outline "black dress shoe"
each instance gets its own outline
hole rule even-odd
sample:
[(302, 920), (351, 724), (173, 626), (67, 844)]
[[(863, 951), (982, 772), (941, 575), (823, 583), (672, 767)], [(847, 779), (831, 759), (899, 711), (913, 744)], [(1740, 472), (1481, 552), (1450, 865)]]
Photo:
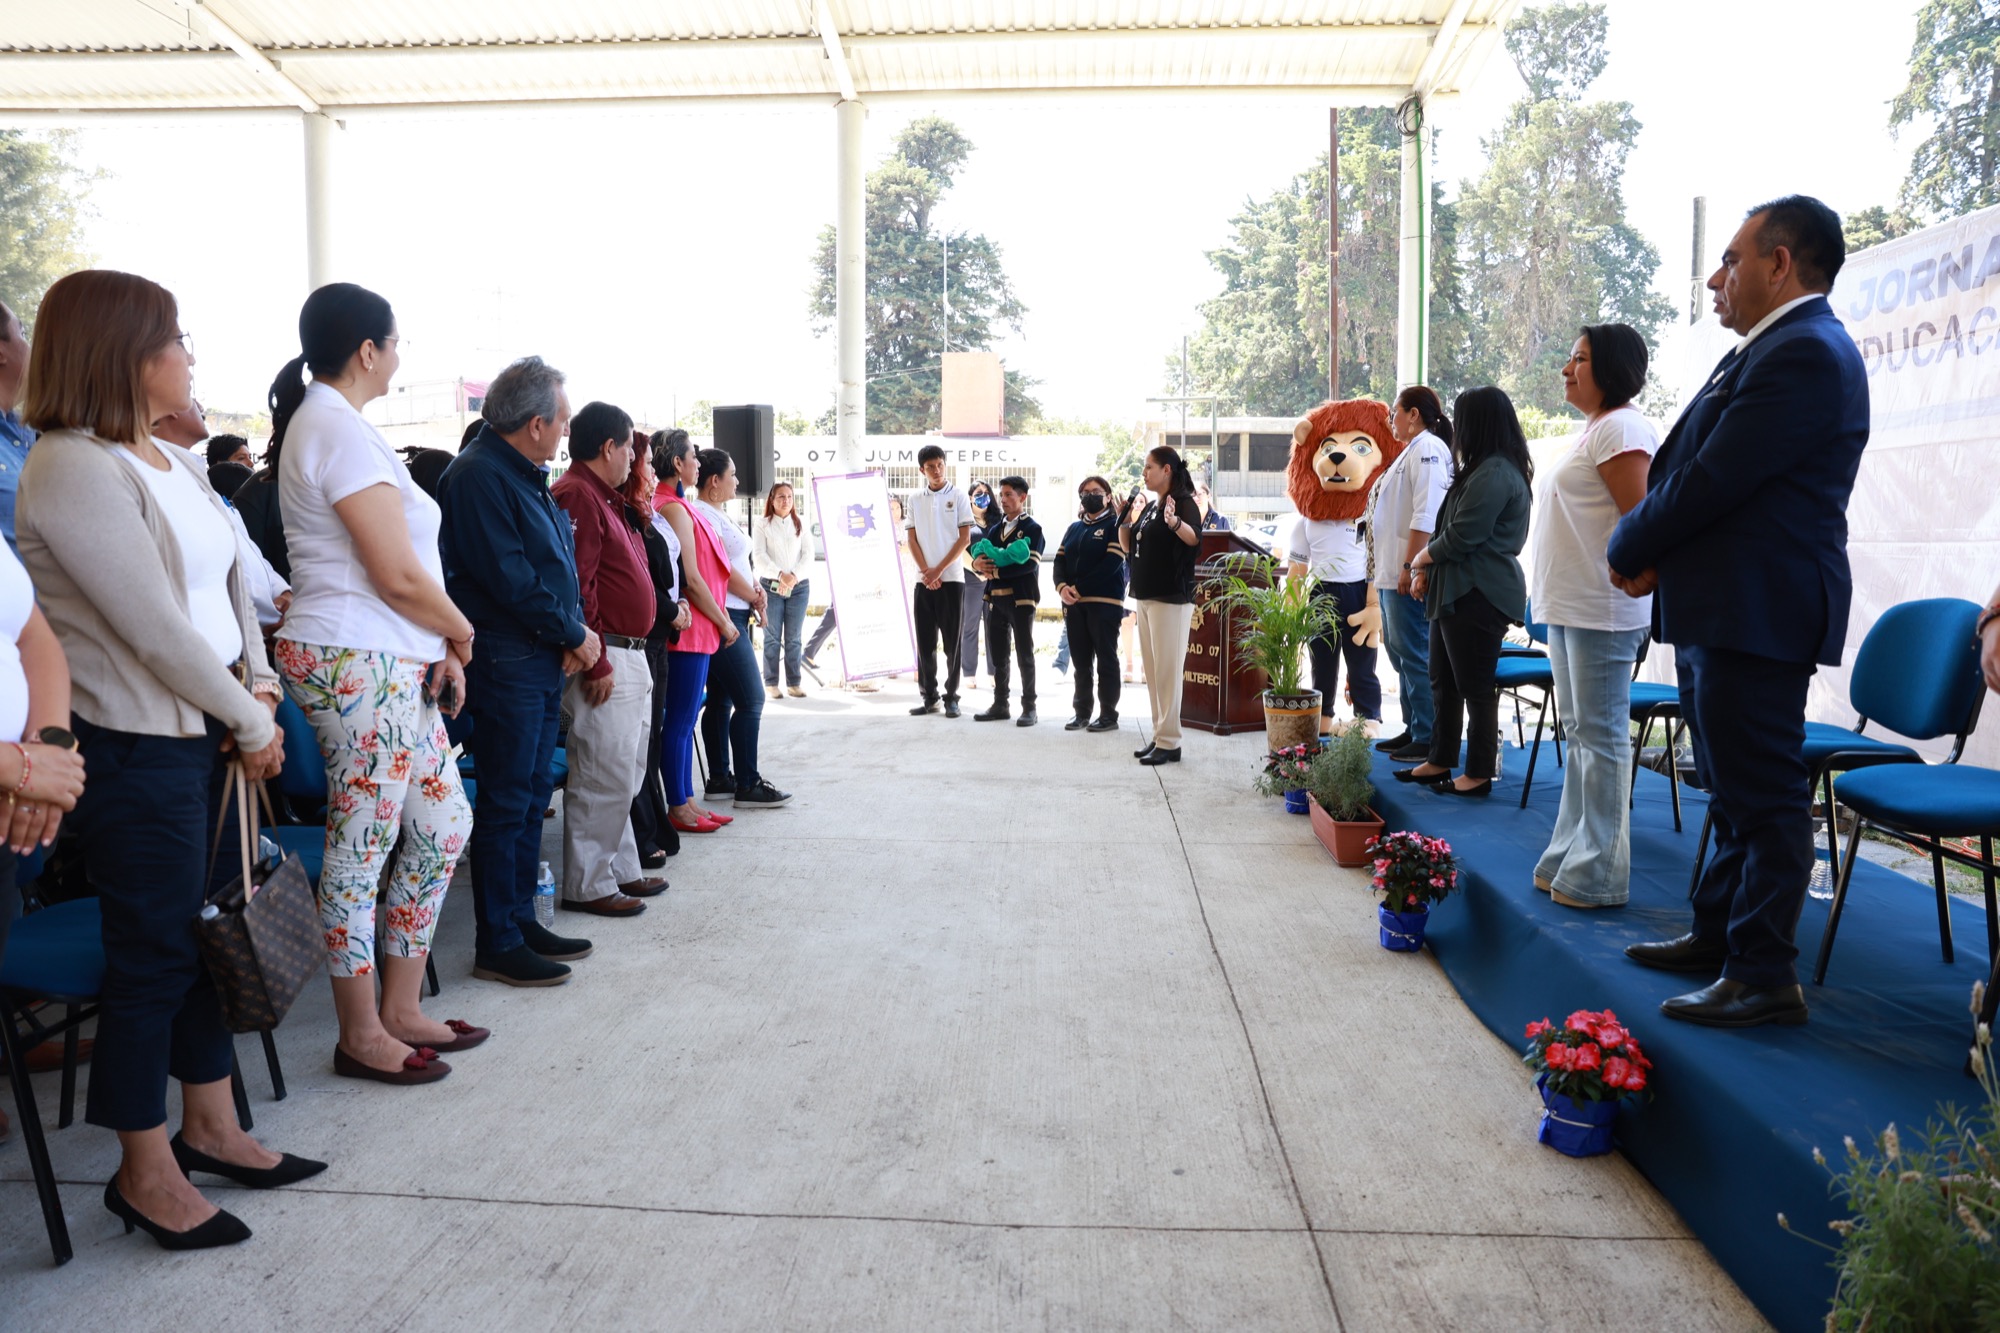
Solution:
[(925, 701), (909, 710), (911, 716), (920, 716), (939, 712), (939, 704), (935, 701)]
[(1459, 788), (1450, 779), (1431, 784), (1432, 790), (1448, 796), (1472, 799), (1489, 798), (1493, 787), (1493, 780), (1489, 778), (1470, 788)]
[(1028, 706), (1015, 721), (1016, 727), (1030, 727), (1037, 724), (1037, 715), (1034, 708)]
[(121, 1195), (115, 1176), (105, 1186), (104, 1206), (123, 1221), (128, 1235), (137, 1227), (145, 1230), (163, 1249), (180, 1251), (210, 1248), (239, 1243), (251, 1237), (251, 1230), (232, 1214), (221, 1210), (198, 1226), (179, 1232), (168, 1230), (145, 1217)]
[(1400, 782), (1428, 785), (1449, 782), (1454, 774), (1448, 769), (1437, 773), (1427, 774), (1418, 774), (1415, 768), (1392, 771), (1391, 777)]
[(325, 1171), (327, 1163), (284, 1154), (277, 1165), (267, 1168), (245, 1167), (212, 1157), (186, 1144), (181, 1133), (177, 1132), (170, 1141), (170, 1150), (185, 1176), (197, 1170), (223, 1177), (250, 1188), (269, 1189), (297, 1182)]
[(944, 715), (949, 718), (956, 718), (960, 716), (961, 712), (958, 702), (952, 701), (945, 704), (943, 709)]
[(1010, 708), (1004, 703), (996, 702), (984, 710), (974, 715), (976, 720), (982, 721), (999, 720), (1007, 720), (1012, 716)]
[(1154, 766), (1180, 762), (1181, 752), (1179, 748), (1165, 749), (1155, 746), (1138, 761), (1143, 765)]
[(1118, 718), (1114, 715), (1104, 715), (1089, 723), (1085, 730), (1096, 733), (1113, 731), (1117, 730), (1119, 726)]
[(1149, 743), (1141, 749), (1133, 751), (1134, 758), (1143, 760), (1146, 756), (1152, 753), (1156, 747), (1153, 743)]
[(1702, 940), (1691, 932), (1671, 940), (1630, 944), (1624, 949), (1627, 956), (1641, 964), (1661, 970), (1708, 975), (1718, 975), (1729, 953), (1725, 940)]
[(1429, 749), (1428, 744), (1409, 744), (1390, 752), (1388, 756), (1391, 762), (1404, 763), (1422, 763), (1428, 759)]
[(1080, 714), (1075, 716), (1063, 726), (1065, 731), (1072, 731), (1083, 730), (1089, 726), (1089, 718), (1085, 715)]
[(1808, 1009), (1798, 983), (1779, 986), (1759, 987), (1721, 977), (1703, 990), (1665, 1000), (1659, 1008), (1666, 1016), (1710, 1027), (1743, 1028), (1771, 1023), (1787, 1026), (1804, 1025), (1808, 1020)]
[(1377, 741), (1374, 745), (1374, 749), (1380, 752), (1391, 753), (1410, 744), (1412, 739), (1412, 733), (1406, 728), (1403, 732), (1393, 737)]

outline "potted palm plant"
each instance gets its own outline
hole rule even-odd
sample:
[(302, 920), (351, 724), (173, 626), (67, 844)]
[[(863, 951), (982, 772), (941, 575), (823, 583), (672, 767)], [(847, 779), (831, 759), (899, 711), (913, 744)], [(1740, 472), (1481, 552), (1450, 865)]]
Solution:
[(1321, 695), (1304, 682), (1305, 651), (1313, 639), (1338, 627), (1340, 615), (1329, 601), (1313, 599), (1307, 580), (1286, 578), (1278, 561), (1268, 556), (1238, 553), (1216, 558), (1208, 567), (1212, 571), (1204, 584), (1210, 610), (1235, 612), (1240, 620), (1236, 643), (1251, 665), (1265, 674), (1269, 684), (1262, 698), (1268, 741), (1273, 753), (1297, 745), (1311, 745), (1317, 738)]
[(1385, 821), (1369, 805), (1375, 790), (1369, 776), (1372, 765), (1369, 737), (1360, 727), (1352, 727), (1329, 739), (1313, 760), (1308, 787), (1314, 831), (1339, 866), (1358, 867), (1369, 863), (1368, 843), (1383, 830)]

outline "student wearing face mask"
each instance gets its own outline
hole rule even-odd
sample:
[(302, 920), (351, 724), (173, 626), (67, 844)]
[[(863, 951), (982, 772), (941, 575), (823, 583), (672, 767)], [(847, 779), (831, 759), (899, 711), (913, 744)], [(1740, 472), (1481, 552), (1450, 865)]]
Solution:
[[(1111, 487), (1105, 478), (1094, 475), (1085, 478), (1078, 488), (1082, 516), (1066, 530), (1054, 559), (1053, 576), (1075, 662), (1073, 717), (1064, 730), (1114, 731), (1118, 726), (1118, 704), (1121, 692), (1119, 636), (1124, 610), (1126, 575), (1124, 555), (1118, 541), (1118, 518), (1110, 503)], [(1092, 721), (1092, 666), (1096, 667), (1097, 717)]]
[[(966, 555), (962, 560), (964, 575), (960, 651), (962, 689), (969, 690), (976, 688), (979, 663), (986, 581), (979, 573), (972, 558)], [(1001, 516), (991, 487), (986, 481), (976, 480), (968, 486), (967, 493), (971, 505), (976, 537)]]
[(992, 557), (981, 556), (974, 565), (986, 581), (987, 650), (994, 683), (994, 701), (975, 720), (1006, 720), (1009, 716), (1010, 666), (1019, 664), (1022, 711), (1015, 721), (1019, 728), (1036, 725), (1036, 683), (1032, 636), (1035, 611), (1040, 597), (1039, 570), (1046, 540), (1038, 523), (1025, 512), (1030, 488), (1024, 477), (1010, 476), (1000, 480), (998, 494), (1001, 516), (982, 535), (995, 550), (1004, 551), (1016, 542), (1027, 542), (1026, 558), (1002, 564)]

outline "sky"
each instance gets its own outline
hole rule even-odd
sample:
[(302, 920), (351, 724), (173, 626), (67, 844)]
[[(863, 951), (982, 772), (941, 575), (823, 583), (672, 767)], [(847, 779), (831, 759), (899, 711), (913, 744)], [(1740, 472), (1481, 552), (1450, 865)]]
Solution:
[[(489, 376), (514, 357), (537, 352), (568, 373), (573, 402), (602, 397), (657, 425), (697, 401), (766, 402), (816, 418), (832, 404), (836, 377), (832, 335), (816, 336), (806, 307), (817, 235), (834, 211), (835, 117), (830, 107), (601, 113), (473, 111), (394, 119), (355, 116), (339, 137), (336, 274), (382, 292), (398, 311), (406, 383)], [(1009, 367), (1034, 377), (1047, 414), (1128, 423), (1156, 414), (1165, 363), (1222, 283), (1207, 259), (1246, 200), (1278, 190), (1326, 149), (1327, 111), (1311, 98), (1091, 94), (1074, 98), (952, 99), (871, 108), (864, 138), (871, 167), (911, 119), (932, 112), (953, 119), (976, 149), (936, 216), (941, 225), (985, 234), (998, 245), (1027, 316), (999, 347)], [(1793, 191), (1817, 195), (1842, 212), (1893, 200), (1919, 133), (1890, 136), (1887, 104), (1902, 89), (1918, 0), (1610, 0), (1609, 65), (1589, 96), (1628, 101), (1643, 127), (1625, 177), (1628, 218), (1661, 252), (1657, 287), (1686, 311), (1692, 197), (1709, 200), (1708, 268), (1748, 206)], [(198, 393), (212, 410), (259, 411), (271, 376), (297, 351), (296, 311), (306, 292), (302, 131), (296, 119), (201, 118), (91, 122), (75, 140), (82, 165), (104, 172), (92, 192), (86, 244), (99, 264), (145, 274), (174, 290), (196, 346)], [(1437, 174), (1450, 198), (1484, 167), (1480, 145), (1523, 89), (1502, 50), (1471, 93), (1436, 105)]]

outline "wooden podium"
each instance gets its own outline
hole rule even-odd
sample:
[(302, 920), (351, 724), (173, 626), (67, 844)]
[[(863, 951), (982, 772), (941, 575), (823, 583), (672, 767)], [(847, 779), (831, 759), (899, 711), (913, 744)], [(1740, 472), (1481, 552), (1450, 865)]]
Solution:
[(1220, 735), (1265, 729), (1261, 697), (1268, 684), (1266, 674), (1244, 662), (1238, 645), (1240, 610), (1210, 611), (1210, 596), (1204, 586), (1215, 571), (1213, 564), (1217, 557), (1229, 555), (1269, 555), (1265, 548), (1231, 531), (1206, 530), (1201, 534), (1196, 575), (1196, 592), (1183, 678), (1182, 722), (1184, 726)]

